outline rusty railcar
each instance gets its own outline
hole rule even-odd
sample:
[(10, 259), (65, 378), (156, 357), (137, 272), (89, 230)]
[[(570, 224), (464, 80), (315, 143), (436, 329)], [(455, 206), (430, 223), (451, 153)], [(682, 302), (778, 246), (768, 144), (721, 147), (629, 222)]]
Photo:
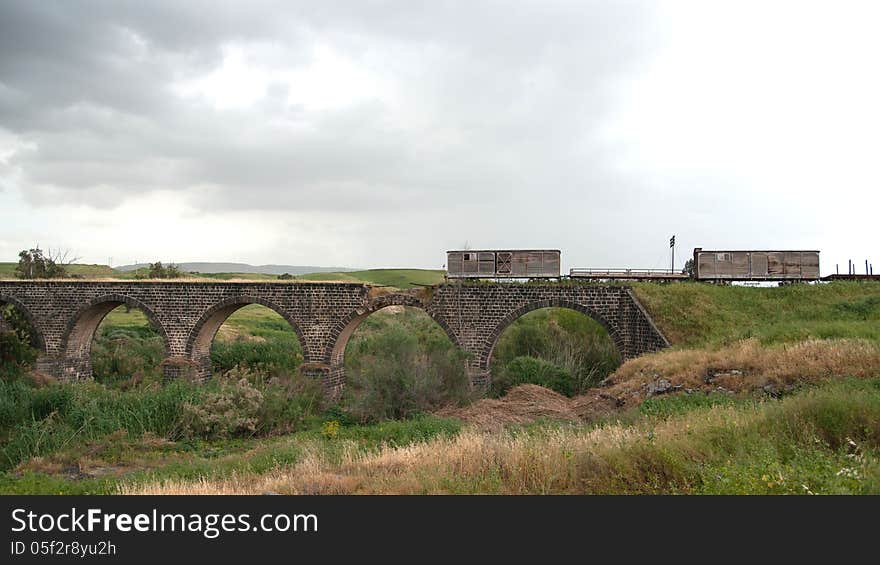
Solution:
[(561, 254), (559, 250), (452, 250), (447, 252), (446, 274), (447, 278), (486, 278), (490, 279), (543, 278), (560, 278), (560, 258)]
[(709, 281), (795, 281), (816, 280), (820, 278), (819, 263), (819, 250), (705, 250), (697, 247), (694, 251), (694, 271), (696, 280)]

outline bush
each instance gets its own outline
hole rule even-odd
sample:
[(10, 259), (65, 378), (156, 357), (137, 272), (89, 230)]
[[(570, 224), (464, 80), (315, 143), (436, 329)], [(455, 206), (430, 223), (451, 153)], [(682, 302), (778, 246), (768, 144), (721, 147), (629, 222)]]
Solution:
[(36, 360), (37, 354), (35, 350), (31, 348), (28, 343), (13, 332), (0, 332), (0, 379), (7, 380), (17, 379), (22, 376)]
[(298, 374), (291, 376), (281, 376), (270, 379), (267, 385), (262, 389), (264, 401), (258, 413), (257, 432), (264, 435), (290, 432), (303, 428), (308, 418), (319, 413), (324, 402), (324, 395), (319, 381), (315, 379)]
[(526, 356), (520, 356), (508, 363), (500, 375), (493, 380), (492, 389), (494, 394), (502, 395), (511, 388), (523, 384), (533, 384), (545, 387), (567, 396), (572, 396), (575, 391), (575, 382), (570, 373), (561, 367), (544, 360)]
[(318, 381), (298, 374), (293, 376), (284, 375), (265, 379), (264, 375), (239, 366), (207, 385), (209, 390), (198, 401), (184, 405), (184, 435), (207, 439), (286, 433), (301, 429), (309, 418), (319, 413), (323, 402), (323, 392)]
[(154, 263), (150, 263), (145, 273), (139, 273), (135, 278), (169, 279), (182, 278), (184, 274), (175, 263), (163, 265), (161, 261)]
[[(493, 381), (508, 382), (512, 375), (505, 375), (507, 366), (517, 358), (528, 357), (543, 360), (563, 370), (570, 375), (572, 394), (580, 394), (595, 386), (619, 366), (620, 360), (616, 347), (607, 332), (598, 322), (579, 312), (563, 308), (545, 308), (524, 315), (505, 330), (499, 339), (492, 356)], [(496, 394), (506, 389), (507, 385), (492, 386)], [(523, 368), (514, 368), (514, 372), (521, 372)]]
[(227, 379), (219, 385), (219, 390), (209, 393), (198, 403), (186, 403), (183, 407), (184, 430), (188, 435), (210, 439), (254, 435), (257, 429), (258, 415), (264, 400), (263, 394), (252, 385), (245, 377), (236, 380)]
[(380, 332), (363, 337), (349, 345), (346, 388), (342, 400), (343, 405), (355, 420), (363, 423), (389, 419), (401, 419), (449, 405), (461, 404), (470, 398), (470, 386), (464, 368), (464, 354), (454, 348), (445, 336), (438, 337), (428, 332), (417, 331), (400, 324), (394, 324)]
[(109, 385), (116, 385), (127, 388), (145, 381), (161, 382), (161, 363), (165, 356), (165, 352), (162, 338), (150, 327), (141, 328), (137, 327), (113, 328), (106, 328), (92, 343), (92, 365), (94, 380)]
[(291, 332), (289, 334), (266, 341), (255, 341), (243, 339), (228, 342), (214, 341), (211, 351), (212, 368), (215, 374), (223, 374), (237, 367), (246, 368), (249, 372), (258, 373), (266, 377), (295, 373), (303, 358), (296, 335)]

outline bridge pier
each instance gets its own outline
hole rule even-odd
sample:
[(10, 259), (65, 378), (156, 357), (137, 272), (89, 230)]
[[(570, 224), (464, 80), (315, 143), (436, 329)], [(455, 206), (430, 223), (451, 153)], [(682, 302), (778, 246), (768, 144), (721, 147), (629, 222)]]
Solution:
[(484, 392), (488, 390), (491, 384), (491, 372), (478, 366), (471, 366), (466, 366), (466, 371), (470, 384), (472, 390), (480, 391)]
[(305, 377), (317, 380), (320, 384), (326, 397), (330, 400), (335, 400), (340, 397), (344, 388), (344, 368), (333, 368), (329, 365), (325, 363), (311, 362), (304, 362), (298, 368), (298, 372)]
[(56, 372), (56, 377), (63, 381), (76, 381), (93, 377), (90, 351), (86, 351), (85, 353), (63, 356), (55, 362), (44, 366), (55, 368)]
[(58, 357), (40, 352), (34, 365), (34, 369), (38, 372), (56, 379), (61, 380), (65, 378), (61, 369), (61, 362)]
[[(185, 364), (192, 378), (199, 382), (205, 382), (212, 378), (213, 374), (213, 367), (210, 352), (207, 353), (197, 354), (192, 358), (183, 357), (177, 358), (169, 358), (169, 367), (168, 372), (163, 371), (163, 375), (169, 378), (174, 378), (175, 371), (181, 374), (177, 376), (184, 376), (184, 372), (180, 372)], [(179, 359), (179, 361), (174, 361), (173, 370), (170, 359)]]
[(208, 360), (208, 372), (206, 376), (202, 373), (200, 365), (196, 362), (184, 356), (169, 356), (161, 362), (161, 366), (163, 378), (166, 381), (182, 378), (199, 382), (203, 382), (210, 377), (210, 357)]

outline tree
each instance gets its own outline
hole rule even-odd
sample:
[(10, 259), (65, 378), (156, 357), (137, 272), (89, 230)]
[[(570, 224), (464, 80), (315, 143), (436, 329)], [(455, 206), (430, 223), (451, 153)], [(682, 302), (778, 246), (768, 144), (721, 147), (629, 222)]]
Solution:
[(77, 258), (68, 258), (69, 251), (54, 251), (50, 250), (46, 255), (38, 246), (29, 250), (24, 250), (19, 253), (19, 262), (15, 272), (16, 277), (27, 279), (63, 278), (67, 276), (67, 266), (74, 262)]
[(280, 280), (290, 280), (294, 278), (293, 276), (288, 273), (284, 273), (278, 276), (279, 281)]
[(170, 279), (179, 278), (183, 276), (183, 273), (176, 264), (163, 265), (162, 262), (158, 262), (149, 264), (148, 273), (139, 278)]
[(692, 280), (695, 276), (694, 259), (688, 259), (685, 263), (682, 273), (688, 275)]

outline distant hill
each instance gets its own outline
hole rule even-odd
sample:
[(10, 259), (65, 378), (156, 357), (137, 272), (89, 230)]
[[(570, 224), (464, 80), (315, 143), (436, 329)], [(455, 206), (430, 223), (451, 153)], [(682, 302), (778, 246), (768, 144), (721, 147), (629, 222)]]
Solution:
[[(119, 275), (113, 268), (106, 265), (102, 265), (72, 264), (65, 267), (67, 271), (70, 275), (81, 277), (111, 278)], [(18, 264), (17, 262), (0, 262), (0, 278), (14, 278), (15, 274), (15, 270)]]
[[(185, 262), (176, 264), (180, 269), (187, 272), (208, 274), (229, 273), (242, 273), (276, 275), (284, 274), (299, 275), (314, 273), (341, 272), (348, 272), (354, 270), (350, 268), (305, 266), (281, 265), (263, 265), (255, 266), (247, 264), (214, 262)], [(148, 263), (115, 267), (120, 271), (132, 271), (149, 267)]]
[[(249, 280), (260, 281), (277, 280), (278, 275), (286, 273), (293, 275), (296, 279), (314, 281), (344, 281), (399, 288), (410, 288), (418, 286), (441, 284), (444, 279), (445, 272), (441, 270), (413, 269), (381, 269), (359, 270), (319, 267), (274, 265), (258, 266), (230, 263), (212, 263), (202, 262), (177, 264), (188, 273), (185, 277), (191, 277), (222, 280)], [(114, 268), (104, 265), (69, 265), (68, 272), (75, 277), (131, 279), (145, 275), (148, 265), (132, 265)], [(17, 263), (0, 263), (0, 278), (13, 278)], [(262, 272), (273, 268), (274, 272)], [(243, 268), (253, 269), (243, 272)]]

